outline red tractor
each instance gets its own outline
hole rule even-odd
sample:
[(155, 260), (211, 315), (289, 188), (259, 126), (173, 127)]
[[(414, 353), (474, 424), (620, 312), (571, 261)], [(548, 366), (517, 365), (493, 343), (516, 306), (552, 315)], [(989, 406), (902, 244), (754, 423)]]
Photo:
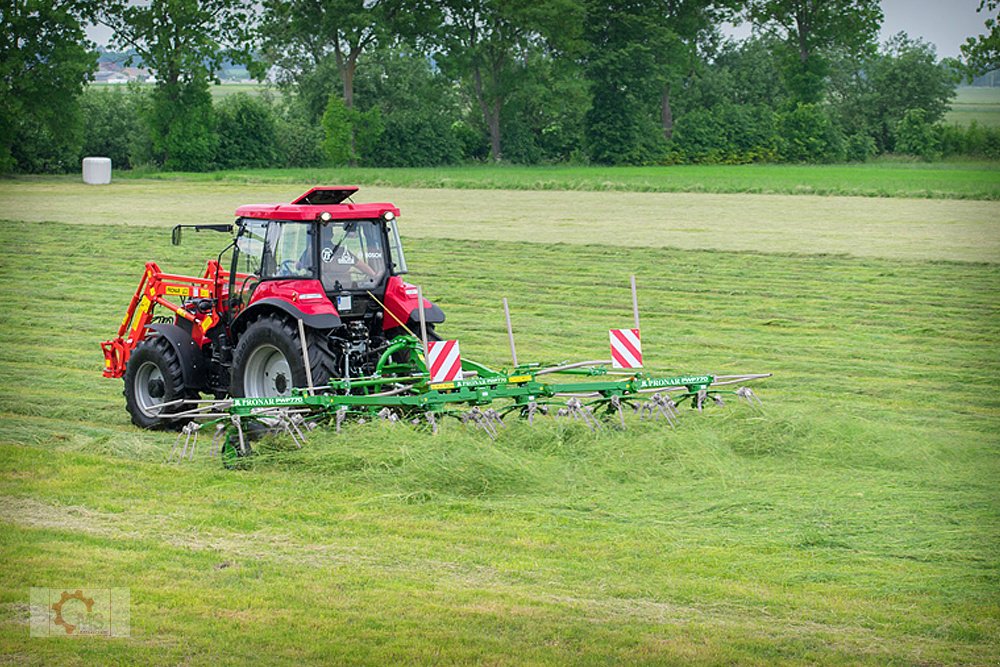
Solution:
[[(245, 205), (237, 209), (235, 225), (177, 225), (171, 239), (178, 246), (183, 228), (234, 233), (234, 239), (207, 267), (201, 278), (166, 274), (153, 261), (148, 264), (115, 339), (102, 343), (106, 377), (124, 377), (126, 406), (134, 424), (148, 429), (172, 425), (169, 413), (183, 410), (176, 401), (210, 394), (216, 398), (289, 396), (294, 387), (323, 386), (332, 378), (368, 377), (393, 338), (413, 328), (419, 318), (418, 289), (399, 278), (407, 271), (396, 220), (400, 211), (391, 203), (349, 204), (357, 186), (313, 188), (290, 204)], [(434, 340), (433, 325), (445, 321), (443, 311), (426, 299), (422, 305), (429, 336)], [(157, 305), (173, 313), (169, 316), (153, 316)]]

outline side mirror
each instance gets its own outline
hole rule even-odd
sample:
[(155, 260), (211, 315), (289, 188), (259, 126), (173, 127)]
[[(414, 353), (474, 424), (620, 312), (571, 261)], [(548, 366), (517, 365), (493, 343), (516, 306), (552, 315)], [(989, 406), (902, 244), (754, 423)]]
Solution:
[(171, 238), (172, 245), (177, 246), (181, 245), (181, 240), (182, 226), (178, 225), (172, 229)]

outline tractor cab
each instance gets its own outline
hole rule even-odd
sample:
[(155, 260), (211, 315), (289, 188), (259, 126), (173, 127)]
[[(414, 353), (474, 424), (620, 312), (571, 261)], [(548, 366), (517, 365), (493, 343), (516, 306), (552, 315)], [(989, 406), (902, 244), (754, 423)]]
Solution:
[(290, 204), (244, 206), (237, 210), (237, 232), (233, 259), (231, 291), (235, 317), (262, 298), (290, 298), (294, 301), (311, 301), (322, 310), (324, 305), (342, 321), (382, 317), (380, 302), (385, 302), (387, 289), (407, 270), (396, 222), (398, 211), (391, 203), (360, 204), (344, 203), (357, 187), (314, 188)]

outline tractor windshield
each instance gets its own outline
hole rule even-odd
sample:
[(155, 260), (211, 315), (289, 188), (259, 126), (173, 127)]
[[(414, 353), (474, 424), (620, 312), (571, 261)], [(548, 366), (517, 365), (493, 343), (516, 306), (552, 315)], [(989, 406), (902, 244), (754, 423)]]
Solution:
[(386, 272), (386, 257), (382, 224), (370, 221), (328, 222), (320, 226), (320, 275), (325, 290), (330, 291), (372, 289), (380, 284)]

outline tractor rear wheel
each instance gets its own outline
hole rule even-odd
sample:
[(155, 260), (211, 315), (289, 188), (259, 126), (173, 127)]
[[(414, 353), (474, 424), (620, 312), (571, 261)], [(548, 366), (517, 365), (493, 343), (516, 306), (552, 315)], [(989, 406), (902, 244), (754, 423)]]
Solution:
[[(231, 394), (235, 397), (269, 397), (290, 396), (292, 388), (306, 388), (308, 383), (298, 329), (289, 319), (271, 313), (250, 324), (241, 337), (234, 351)], [(316, 387), (325, 385), (336, 372), (335, 358), (324, 338), (316, 330), (306, 329), (306, 335), (313, 383)]]
[(130, 356), (124, 376), (124, 393), (126, 400), (126, 408), (136, 426), (149, 429), (160, 429), (180, 426), (179, 422), (168, 418), (169, 413), (183, 411), (184, 405), (173, 406), (160, 410), (158, 406), (179, 399), (187, 398), (189, 393), (185, 391), (181, 365), (176, 352), (170, 342), (161, 336), (153, 336), (142, 342)]

